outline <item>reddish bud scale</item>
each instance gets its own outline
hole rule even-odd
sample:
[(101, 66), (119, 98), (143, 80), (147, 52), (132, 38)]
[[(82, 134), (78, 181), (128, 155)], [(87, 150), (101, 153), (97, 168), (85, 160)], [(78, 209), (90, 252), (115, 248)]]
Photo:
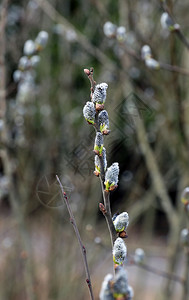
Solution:
[(110, 134), (110, 130), (103, 130), (102, 133), (104, 135), (109, 135)]
[(88, 76), (90, 75), (90, 71), (88, 69), (84, 69), (84, 73)]
[(119, 237), (123, 238), (127, 238), (128, 236), (126, 232), (127, 231), (123, 231), (119, 233)]
[(104, 214), (107, 212), (103, 204), (101, 203), (99, 203), (99, 207), (100, 211)]
[(94, 171), (93, 174), (98, 177), (99, 177), (99, 173), (100, 174), (98, 171)]
[(102, 104), (96, 103), (96, 110), (97, 112), (100, 111), (104, 110), (104, 104)]

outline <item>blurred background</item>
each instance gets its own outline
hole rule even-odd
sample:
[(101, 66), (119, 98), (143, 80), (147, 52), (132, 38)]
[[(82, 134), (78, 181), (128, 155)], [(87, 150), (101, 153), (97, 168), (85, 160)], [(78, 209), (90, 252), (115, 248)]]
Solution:
[[(166, 8), (175, 18), (175, 22), (181, 25), (182, 35), (189, 38), (188, 13), (189, 6), (188, 1), (179, 1), (89, 0), (34, 0), (2, 0), (0, 6), (0, 99), (1, 103), (0, 128), (1, 141), (0, 152), (0, 300), (39, 300), (89, 299), (81, 253), (65, 206), (61, 199), (55, 175), (58, 174), (66, 191), (78, 225), (83, 242), (87, 249), (87, 255), (95, 297), (97, 300), (104, 276), (112, 270), (111, 244), (105, 220), (98, 208), (98, 203), (103, 201), (100, 182), (93, 174), (94, 168), (93, 148), (95, 135), (94, 129), (84, 120), (82, 110), (86, 102), (90, 100), (90, 83), (83, 71), (84, 68), (94, 67), (94, 77), (97, 83), (104, 82), (109, 83), (105, 107), (109, 114), (111, 134), (104, 139), (109, 167), (114, 162), (119, 162), (120, 168), (119, 185), (117, 190), (111, 194), (112, 213), (127, 211), (130, 217), (127, 240), (128, 258), (125, 266), (128, 272), (129, 283), (134, 289), (134, 299), (178, 299), (187, 300), (187, 288), (183, 281), (188, 275), (188, 256), (180, 241), (180, 231), (188, 225), (183, 205), (180, 200), (182, 191), (189, 183), (189, 157), (188, 153), (189, 139), (189, 90), (188, 86), (189, 64), (189, 53), (178, 34), (162, 28), (160, 20), (162, 14)], [(20, 68), (23, 77), (28, 76), (18, 64), (23, 54), (24, 43), (28, 40), (34, 40), (41, 30), (48, 32), (49, 37), (47, 45), (39, 54), (40, 60), (36, 67), (32, 67), (27, 84), (23, 86), (24, 78), (18, 79), (14, 72)], [(168, 65), (156, 70), (147, 67), (141, 59), (141, 47), (146, 44), (150, 46), (154, 59)], [(119, 39), (113, 34), (109, 36), (102, 30), (106, 22), (125, 27), (127, 31)], [(145, 269), (133, 262), (135, 248), (142, 248), (145, 252)], [(163, 277), (148, 271), (148, 267), (167, 272)], [(179, 278), (172, 278), (170, 274), (176, 274)], [(179, 66), (175, 69), (168, 66)]]

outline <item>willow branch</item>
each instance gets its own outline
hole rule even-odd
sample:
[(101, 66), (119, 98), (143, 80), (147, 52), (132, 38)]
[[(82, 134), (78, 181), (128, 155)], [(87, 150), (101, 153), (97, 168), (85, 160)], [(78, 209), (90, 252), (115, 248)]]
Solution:
[(189, 42), (181, 31), (180, 29), (178, 30), (175, 31), (175, 32), (178, 37), (180, 40), (189, 51)]
[[(171, 72), (179, 73), (180, 74), (184, 76), (189, 76), (189, 70), (185, 69), (175, 65), (172, 65), (165, 63), (157, 61), (159, 62), (160, 69), (165, 70)], [(119, 43), (120, 47), (125, 51), (125, 53), (134, 58), (135, 60), (143, 62), (142, 57), (134, 50), (125, 44), (123, 43)], [(146, 65), (145, 66), (146, 68)]]
[(160, 270), (150, 266), (146, 264), (141, 264), (135, 263), (135, 262), (133, 259), (128, 262), (132, 265), (134, 265), (145, 270), (154, 274), (165, 278), (170, 279), (179, 283), (184, 286), (186, 281), (184, 280), (186, 279), (182, 278), (181, 277), (174, 274), (171, 274), (165, 271)]
[[(112, 220), (112, 216), (110, 204), (110, 193), (105, 191), (104, 183), (105, 179), (105, 173), (104, 169), (105, 169), (104, 163), (102, 157), (99, 156), (100, 164), (100, 178), (102, 193), (103, 194), (104, 206), (101, 202), (99, 205), (99, 208), (103, 214), (106, 220), (109, 232), (110, 235), (112, 248), (113, 248), (114, 241), (116, 240), (117, 236), (115, 228)], [(94, 72), (93, 68), (90, 68), (90, 72), (88, 69), (84, 69), (84, 73), (87, 75), (91, 85), (91, 99), (94, 92), (94, 90), (96, 83), (94, 80), (93, 76), (93, 72)], [(96, 131), (96, 132), (100, 132), (99, 124), (98, 123), (98, 113), (97, 111), (95, 118), (95, 124), (93, 125)]]
[(189, 70), (183, 69), (185, 68), (181, 68), (178, 66), (172, 65), (160, 62), (159, 61), (160, 67), (160, 69), (168, 71), (173, 72), (179, 73), (186, 76), (189, 76)]
[(94, 300), (93, 292), (92, 287), (90, 276), (86, 253), (86, 249), (82, 242), (80, 234), (76, 223), (75, 218), (71, 209), (71, 207), (70, 205), (62, 184), (58, 176), (56, 174), (56, 178), (59, 184), (61, 191), (61, 196), (66, 205), (67, 208), (70, 216), (70, 221), (73, 227), (79, 244), (83, 259), (85, 269), (86, 277), (87, 277), (86, 280), (88, 286), (91, 299)]

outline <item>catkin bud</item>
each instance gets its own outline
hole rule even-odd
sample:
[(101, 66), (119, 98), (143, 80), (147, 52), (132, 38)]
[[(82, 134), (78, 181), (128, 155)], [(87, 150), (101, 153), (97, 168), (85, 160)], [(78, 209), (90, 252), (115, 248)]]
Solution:
[(152, 58), (146, 58), (145, 61), (146, 66), (150, 69), (154, 69), (158, 70), (160, 67), (160, 66), (159, 62)]
[(109, 38), (115, 37), (116, 33), (116, 27), (117, 29), (116, 25), (115, 25), (111, 22), (109, 21), (105, 23), (103, 27), (104, 34)]
[(132, 287), (130, 286), (128, 286), (127, 293), (127, 298), (125, 299), (130, 300), (132, 300), (134, 295), (134, 292)]
[[(99, 175), (101, 172), (101, 168), (100, 159), (98, 155), (96, 155), (95, 158), (95, 169), (94, 173), (96, 176), (100, 176)], [(106, 154), (106, 150), (104, 146), (103, 148), (102, 153), (102, 158), (104, 167), (104, 171), (106, 170), (107, 166)]]
[(95, 120), (95, 116), (96, 112), (95, 107), (93, 103), (88, 101), (85, 105), (83, 109), (83, 114), (85, 118), (89, 124), (94, 124)]
[(113, 248), (113, 259), (114, 263), (118, 265), (122, 265), (126, 257), (127, 253), (127, 249), (125, 244), (123, 240), (121, 240), (123, 239), (119, 237), (115, 240)]
[(103, 145), (104, 141), (103, 142), (103, 137), (102, 133), (98, 132), (96, 134), (95, 141), (94, 150), (95, 154), (102, 156)]
[(141, 56), (143, 60), (148, 59), (146, 58), (151, 58), (152, 54), (151, 49), (148, 45), (144, 45), (141, 50)]
[(95, 169), (94, 174), (97, 176), (99, 176), (100, 172), (100, 159), (98, 155), (95, 155)]
[(22, 78), (22, 76), (23, 72), (20, 70), (16, 70), (15, 72), (14, 70), (13, 76), (14, 82), (18, 83)]
[(126, 230), (129, 224), (129, 216), (127, 212), (124, 212), (120, 214), (116, 216), (116, 217), (113, 222), (116, 230), (116, 232), (121, 232)]
[(141, 50), (141, 56), (142, 58), (145, 62), (146, 66), (150, 69), (156, 69), (156, 70), (160, 68), (160, 66), (159, 62), (152, 58), (152, 54), (151, 49), (148, 45), (144, 45)]
[(23, 51), (24, 55), (28, 56), (32, 56), (35, 52), (36, 51), (35, 47), (35, 43), (31, 40), (27, 40), (24, 45), (24, 47)]
[(189, 246), (189, 230), (186, 228), (182, 230), (180, 234), (180, 239), (183, 246)]
[(40, 61), (40, 56), (38, 55), (33, 55), (30, 59), (31, 65), (32, 67), (36, 67)]
[(181, 196), (181, 200), (184, 205), (187, 205), (189, 202), (189, 187), (186, 187), (183, 191)]
[(180, 25), (179, 24), (175, 24), (175, 23), (167, 12), (164, 12), (161, 17), (160, 22), (163, 29), (171, 31), (178, 30), (180, 29)]
[(36, 50), (39, 51), (40, 51), (45, 48), (46, 45), (48, 41), (48, 33), (45, 31), (40, 31), (37, 36), (35, 40)]
[(137, 248), (135, 251), (134, 260), (136, 264), (142, 264), (144, 262), (145, 254), (144, 250), (140, 248)]
[(111, 284), (113, 280), (113, 275), (111, 274), (107, 274), (105, 277), (103, 282), (102, 285), (99, 297), (100, 299), (101, 300), (114, 300), (114, 299), (111, 289)]
[(123, 26), (121, 26), (117, 28), (116, 37), (119, 42), (122, 42), (126, 40), (126, 28)]
[(113, 295), (115, 299), (117, 299), (126, 296), (128, 289), (128, 279), (126, 270), (121, 266), (118, 266), (115, 271), (116, 272), (115, 277), (115, 279), (113, 287)]
[(92, 96), (92, 99), (93, 103), (103, 105), (105, 103), (106, 97), (106, 91), (108, 87), (108, 84), (106, 83), (101, 83), (97, 85), (96, 84), (94, 92)]
[(100, 126), (100, 130), (102, 134), (106, 135), (109, 134), (110, 130), (109, 132), (109, 119), (108, 114), (106, 110), (103, 110), (99, 113), (98, 118), (98, 122)]
[(117, 186), (118, 181), (119, 169), (119, 164), (117, 163), (113, 163), (107, 170), (105, 176), (105, 181), (104, 183), (107, 191), (111, 190), (110, 191), (114, 190)]
[(30, 65), (30, 61), (27, 56), (22, 56), (19, 61), (18, 66), (18, 67), (21, 71), (25, 71)]

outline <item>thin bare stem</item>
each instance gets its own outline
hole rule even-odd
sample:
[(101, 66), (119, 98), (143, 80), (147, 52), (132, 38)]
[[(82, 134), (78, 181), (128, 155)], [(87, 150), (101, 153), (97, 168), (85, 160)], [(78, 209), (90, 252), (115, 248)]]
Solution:
[(182, 30), (176, 30), (175, 32), (180, 40), (189, 51), (189, 42), (181, 31)]
[(106, 212), (104, 213), (104, 217), (105, 217), (110, 234), (111, 239), (112, 247), (113, 248), (114, 243), (117, 237), (117, 235), (112, 219), (111, 209), (110, 204), (110, 192), (108, 192), (104, 190), (103, 189), (103, 194), (104, 204)]
[(94, 70), (92, 66), (90, 69), (91, 70), (85, 69), (84, 68), (84, 73), (87, 75), (89, 80), (90, 80), (91, 86), (91, 96), (90, 94), (92, 100), (92, 95), (93, 95), (96, 83), (96, 81), (94, 81), (93, 74)]
[(166, 63), (159, 62), (160, 66), (161, 69), (164, 70), (168, 71), (173, 72), (179, 73), (186, 76), (189, 76), (189, 70), (187, 70), (183, 68), (178, 67), (178, 66), (166, 64)]
[(182, 285), (185, 285), (185, 279), (178, 276), (177, 275), (168, 273), (168, 272), (157, 269), (146, 264), (139, 264), (135, 263), (135, 261), (133, 259), (128, 262), (132, 265), (134, 265), (147, 271), (157, 275), (165, 278), (170, 279), (179, 283)]
[(76, 223), (75, 218), (72, 211), (67, 197), (62, 184), (58, 176), (56, 174), (56, 178), (60, 186), (61, 192), (61, 196), (67, 207), (70, 217), (70, 221), (73, 227), (76, 234), (77, 239), (79, 244), (83, 259), (86, 275), (86, 281), (88, 286), (91, 299), (94, 300), (93, 292), (92, 287), (90, 276), (86, 253), (86, 249), (82, 242), (80, 234)]

